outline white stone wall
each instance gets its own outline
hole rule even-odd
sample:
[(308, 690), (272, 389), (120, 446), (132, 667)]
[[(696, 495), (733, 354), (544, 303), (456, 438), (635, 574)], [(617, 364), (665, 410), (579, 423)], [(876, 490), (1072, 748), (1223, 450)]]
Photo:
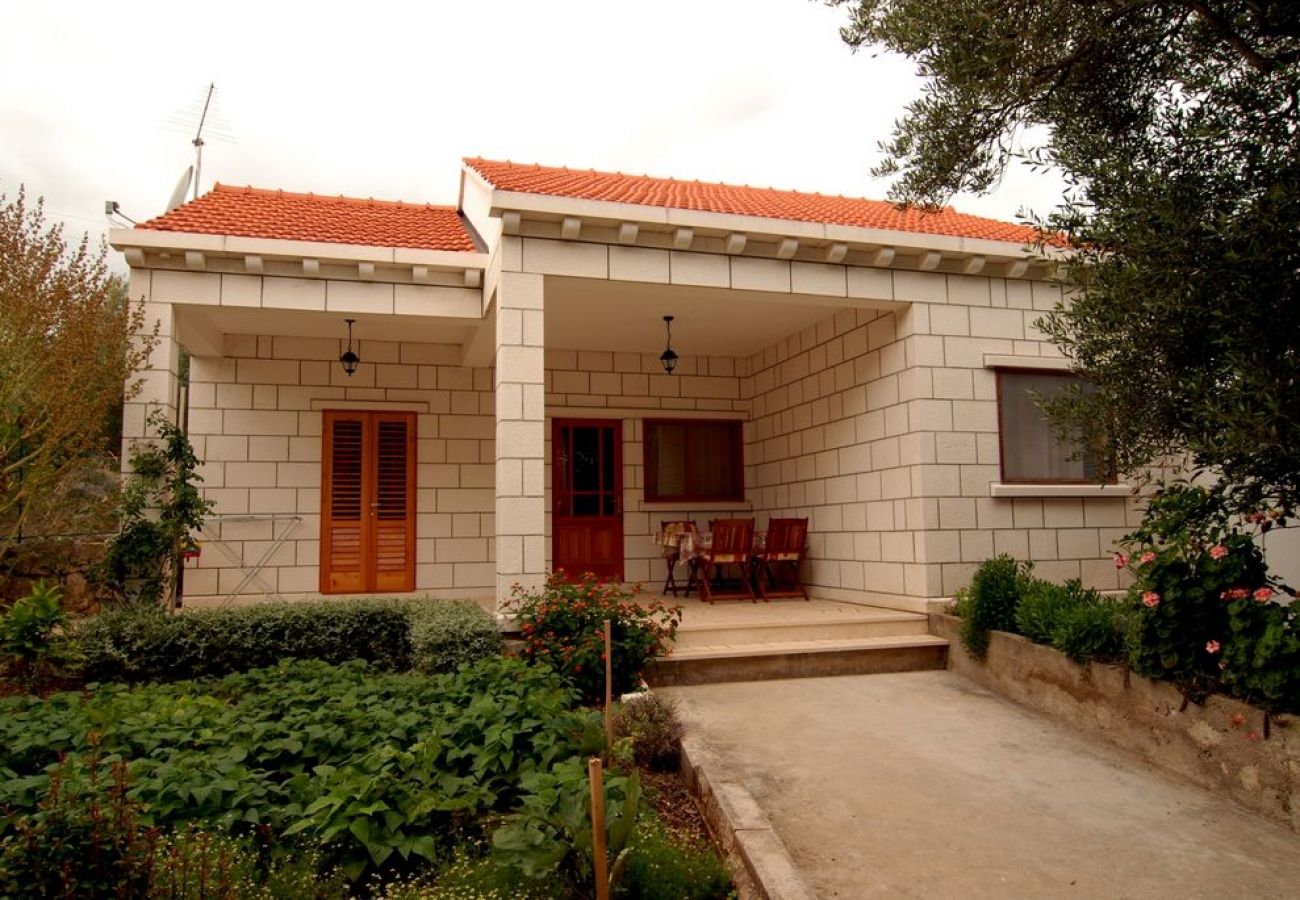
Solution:
[[(483, 597), (492, 595), (494, 583), (494, 395), (491, 368), (462, 368), (459, 346), (360, 341), (361, 367), (349, 379), (337, 362), (341, 349), (339, 340), (227, 334), (222, 358), (194, 357), (191, 366), (189, 430), (196, 453), (203, 461), (204, 494), (216, 502), (216, 516), (208, 527), (202, 555), (186, 574), (186, 598), (222, 597), (233, 591), (276, 538), (292, 528), (290, 535), (241, 594), (277, 593), (289, 598), (318, 595), (321, 490), (322, 410), (340, 404), (373, 409), (409, 409), (417, 412), (417, 591), (438, 596)], [(287, 517), (272, 523), (267, 516)]]
[(810, 580), (826, 595), (893, 601), (945, 597), (966, 583), (977, 563), (1000, 552), (1035, 561), (1037, 574), (1057, 581), (1073, 577), (1104, 590), (1120, 586), (1111, 558), (1112, 546), (1138, 520), (1134, 502), (1123, 498), (1043, 496), (1008, 499), (990, 497), (990, 485), (1000, 478), (995, 372), (985, 366), (985, 355), (1017, 356), (1028, 361), (1057, 354), (1032, 325), (1060, 296), (1051, 285), (955, 275), (896, 272), (893, 297), (913, 302), (897, 313), (846, 310), (749, 358), (741, 391), (752, 399), (754, 437), (749, 460), (756, 465), (755, 502), (760, 521), (771, 515), (807, 516), (810, 520)]

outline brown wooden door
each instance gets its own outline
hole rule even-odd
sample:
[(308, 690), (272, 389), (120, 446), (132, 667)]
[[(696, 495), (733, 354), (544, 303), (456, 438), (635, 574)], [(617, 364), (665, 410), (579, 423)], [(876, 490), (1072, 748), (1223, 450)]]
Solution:
[(321, 569), (320, 586), (321, 593), (404, 592), (414, 590), (415, 534), (415, 415), (400, 412), (326, 411), (323, 423)]
[(617, 420), (556, 420), (553, 424), (552, 447), (553, 501), (552, 536), (552, 568), (565, 571), (573, 579), (588, 571), (604, 579), (622, 580), (624, 575), (622, 499), (622, 465), (621, 422)]

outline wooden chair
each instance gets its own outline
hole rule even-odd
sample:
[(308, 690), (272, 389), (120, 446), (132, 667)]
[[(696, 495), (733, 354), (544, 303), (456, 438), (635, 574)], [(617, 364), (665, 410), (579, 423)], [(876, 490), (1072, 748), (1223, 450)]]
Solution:
[[(698, 580), (702, 599), (711, 604), (717, 599), (748, 599), (757, 603), (749, 578), (750, 561), (753, 551), (754, 519), (718, 519), (713, 522), (711, 544), (700, 561)], [(734, 592), (717, 591), (714, 579), (720, 576), (722, 567), (727, 565), (735, 565), (739, 573), (738, 589)]]
[[(753, 567), (753, 582), (763, 599), (801, 597), (806, 601), (810, 600), (801, 578), (801, 565), (804, 558), (808, 527), (808, 518), (773, 518), (769, 522), (763, 549), (754, 554)], [(783, 570), (788, 574), (789, 580), (781, 583), (777, 574)]]
[[(679, 588), (683, 590), (683, 596), (688, 596), (694, 587), (696, 564), (694, 559), (687, 560), (687, 581), (684, 587), (680, 587), (675, 578), (675, 568), (681, 561), (681, 542), (676, 540), (672, 543), (662, 544), (667, 567), (667, 576), (661, 593), (676, 596)], [(667, 536), (671, 534), (674, 538), (686, 532), (699, 533), (695, 520), (661, 520), (661, 534)]]

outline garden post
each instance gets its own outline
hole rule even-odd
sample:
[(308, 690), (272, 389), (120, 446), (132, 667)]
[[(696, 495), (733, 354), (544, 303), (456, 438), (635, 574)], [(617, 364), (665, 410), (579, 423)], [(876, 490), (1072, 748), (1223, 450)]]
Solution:
[(603, 786), (603, 766), (600, 757), (591, 757), (589, 761), (589, 773), (591, 796), (592, 831), (594, 875), (597, 900), (609, 900), (609, 888), (606, 853), (605, 800)]

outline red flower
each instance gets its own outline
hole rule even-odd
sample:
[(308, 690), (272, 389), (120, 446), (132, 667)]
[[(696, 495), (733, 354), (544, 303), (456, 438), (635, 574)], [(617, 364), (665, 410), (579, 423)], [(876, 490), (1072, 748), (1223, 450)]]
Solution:
[(1217, 560), (1227, 556), (1229, 552), (1227, 548), (1222, 545), (1215, 545), (1209, 549), (1209, 554), (1212, 558)]
[(1156, 553), (1152, 551), (1146, 551), (1140, 555), (1139, 560), (1140, 563), (1145, 564), (1152, 562), (1156, 559)]
[(1272, 588), (1266, 586), (1256, 589), (1253, 593), (1254, 599), (1259, 602), (1268, 602), (1272, 597), (1274, 593)]
[(1161, 601), (1161, 597), (1157, 592), (1151, 591), (1143, 592), (1142, 599), (1142, 603), (1149, 608), (1153, 608), (1159, 605)]
[(1114, 562), (1117, 569), (1121, 569), (1128, 565), (1130, 558), (1128, 555), (1118, 553), (1114, 555)]
[(1208, 653), (1212, 654), (1216, 654), (1220, 651), (1221, 647), (1220, 643), (1216, 640), (1211, 640), (1206, 643), (1205, 648)]

